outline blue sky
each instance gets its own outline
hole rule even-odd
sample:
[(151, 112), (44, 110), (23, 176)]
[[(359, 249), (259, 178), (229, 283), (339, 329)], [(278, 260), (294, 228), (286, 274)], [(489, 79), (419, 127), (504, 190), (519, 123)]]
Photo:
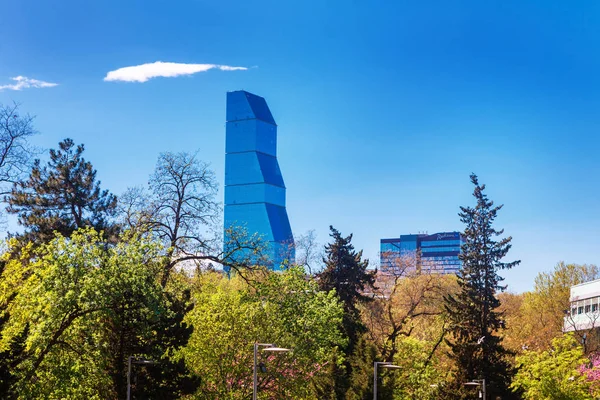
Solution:
[[(600, 163), (598, 159), (600, 116), (600, 4), (596, 1), (441, 1), (437, 2), (371, 1), (119, 1), (85, 2), (70, 0), (55, 2), (22, 0), (4, 3), (0, 38), (0, 87), (17, 84), (11, 78), (19, 76), (59, 85), (53, 87), (0, 90), (0, 103), (20, 102), (22, 110), (37, 115), (35, 144), (50, 149), (66, 136), (86, 145), (86, 157), (93, 163), (104, 186), (117, 194), (147, 181), (160, 151), (199, 151), (200, 157), (211, 164), (222, 183), (224, 171), (225, 91), (244, 89), (266, 98), (279, 126), (279, 160), (288, 191), (288, 211), (295, 234), (315, 228), (322, 243), (326, 240), (330, 223), (345, 233), (354, 233), (354, 244), (375, 261), (380, 238), (421, 231), (433, 232), (462, 229), (457, 215), (459, 206), (472, 204), (469, 174), (475, 171), (488, 186), (490, 198), (505, 205), (497, 221), (514, 239), (510, 259), (522, 259), (522, 265), (504, 275), (511, 291), (531, 290), (537, 272), (550, 270), (559, 261), (600, 264)], [(236, 71), (210, 70), (189, 75), (136, 82), (104, 81), (109, 71), (158, 61), (247, 67)]]

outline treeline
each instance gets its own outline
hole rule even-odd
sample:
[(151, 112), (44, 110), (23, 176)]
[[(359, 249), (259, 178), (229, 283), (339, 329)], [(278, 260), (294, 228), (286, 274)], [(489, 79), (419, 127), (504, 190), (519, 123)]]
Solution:
[[(563, 336), (562, 329), (564, 310), (569, 308), (569, 286), (600, 276), (597, 267), (559, 264), (553, 272), (538, 276), (534, 292), (522, 294), (503, 293), (501, 271), (519, 264), (505, 261), (512, 240), (493, 226), (500, 207), (493, 205), (475, 175), (471, 175), (475, 207), (461, 207), (459, 216), (465, 227), (461, 274), (457, 276), (438, 275), (412, 268), (413, 259), (399, 256), (392, 268), (376, 272), (352, 245), (352, 238), (331, 227), (329, 243), (321, 247), (312, 232), (296, 239), (298, 259), (279, 274), (265, 268), (267, 244), (259, 236), (233, 226), (224, 236), (215, 175), (194, 153), (162, 153), (146, 187), (133, 187), (118, 197), (101, 187), (92, 164), (84, 158), (84, 146), (66, 138), (42, 161), (28, 140), (36, 133), (30, 116), (19, 114), (17, 106), (0, 106), (0, 186), (8, 214), (16, 215), (21, 231), (9, 234), (0, 259), (0, 399), (126, 399), (129, 391), (131, 399), (251, 399), (253, 388), (254, 343), (268, 343), (291, 350), (279, 352), (257, 351), (258, 399), (373, 399), (373, 365), (377, 361), (395, 363), (400, 369), (379, 369), (378, 399), (464, 399), (476, 397), (485, 378), (488, 399), (588, 399), (596, 393), (596, 359), (585, 355), (596, 350), (592, 331)], [(219, 265), (230, 267), (230, 277), (221, 272)]]

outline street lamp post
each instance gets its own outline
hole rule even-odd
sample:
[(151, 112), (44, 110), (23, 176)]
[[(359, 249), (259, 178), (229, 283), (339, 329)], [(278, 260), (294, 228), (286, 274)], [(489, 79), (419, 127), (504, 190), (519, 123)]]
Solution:
[(482, 390), (482, 396), (483, 400), (487, 400), (486, 391), (486, 383), (485, 379), (474, 379), (470, 382), (467, 382), (463, 384), (466, 386), (481, 386)]
[(373, 396), (373, 400), (377, 400), (377, 389), (378, 367), (392, 369), (399, 369), (402, 367), (393, 364), (390, 362), (374, 362), (374, 381)]
[(254, 345), (253, 371), (253, 395), (252, 399), (257, 400), (258, 379), (257, 372), (257, 359), (258, 351), (259, 347), (264, 347), (263, 351), (280, 352), (287, 352), (291, 350), (289, 349), (276, 347), (276, 346), (270, 343), (259, 343), (255, 342)]
[(131, 392), (131, 374), (132, 364), (155, 364), (155, 361), (145, 359), (141, 358), (137, 359), (133, 356), (129, 356), (128, 359), (127, 385), (127, 400), (130, 400)]

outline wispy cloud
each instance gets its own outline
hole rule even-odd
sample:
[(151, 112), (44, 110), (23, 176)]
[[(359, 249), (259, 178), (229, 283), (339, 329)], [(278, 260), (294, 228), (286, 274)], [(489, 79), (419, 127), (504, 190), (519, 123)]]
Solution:
[(9, 78), (16, 83), (0, 85), (0, 91), (7, 90), (12, 90), (19, 91), (23, 89), (34, 88), (42, 88), (53, 87), (59, 85), (56, 83), (52, 83), (38, 80), (21, 76)]
[(249, 68), (232, 66), (212, 64), (193, 64), (166, 62), (157, 61), (153, 63), (148, 63), (135, 66), (124, 67), (107, 73), (103, 81), (147, 82), (150, 79), (158, 77), (175, 77), (183, 75), (191, 75), (196, 73), (203, 72), (213, 69), (218, 69), (224, 71), (246, 70)]

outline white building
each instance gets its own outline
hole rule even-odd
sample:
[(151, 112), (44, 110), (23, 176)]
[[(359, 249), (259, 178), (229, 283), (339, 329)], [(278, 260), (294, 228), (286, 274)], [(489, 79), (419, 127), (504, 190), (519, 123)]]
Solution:
[(563, 331), (566, 332), (586, 330), (594, 328), (600, 327), (600, 312), (599, 308), (600, 294), (600, 279), (599, 279), (570, 287), (570, 308), (565, 317)]

